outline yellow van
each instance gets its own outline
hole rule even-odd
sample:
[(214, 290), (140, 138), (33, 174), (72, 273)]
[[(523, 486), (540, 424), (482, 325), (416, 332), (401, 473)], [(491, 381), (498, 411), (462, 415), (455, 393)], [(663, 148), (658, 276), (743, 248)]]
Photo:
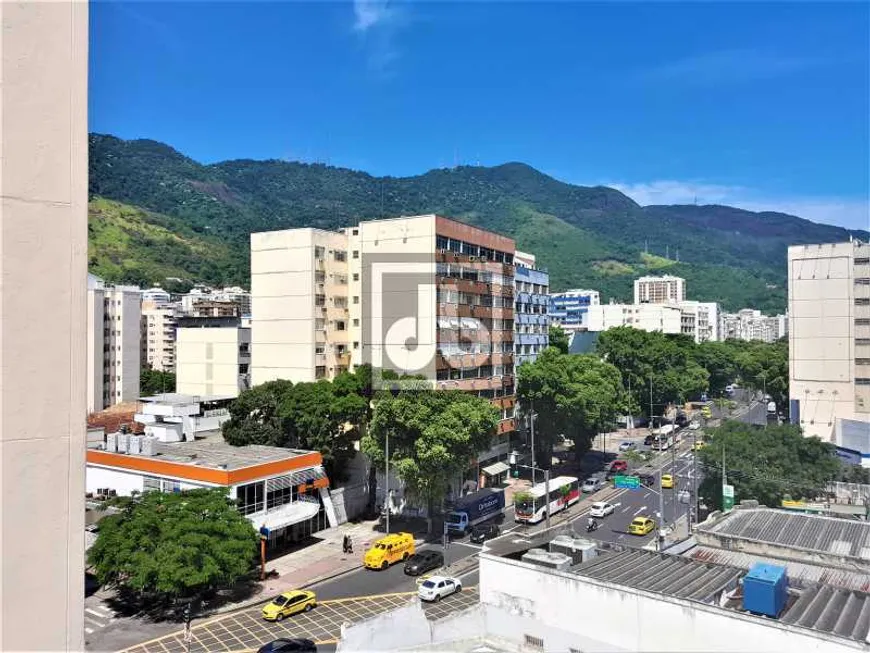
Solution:
[(415, 553), (415, 543), (411, 533), (402, 532), (388, 535), (375, 542), (371, 548), (365, 553), (363, 561), (366, 568), (373, 569), (385, 569), (393, 563), (403, 561)]

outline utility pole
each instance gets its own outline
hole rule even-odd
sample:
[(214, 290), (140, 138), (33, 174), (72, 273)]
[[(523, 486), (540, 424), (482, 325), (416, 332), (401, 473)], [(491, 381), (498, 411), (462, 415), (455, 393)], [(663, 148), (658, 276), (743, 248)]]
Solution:
[(653, 392), (652, 377), (650, 377), (650, 417), (649, 415), (650, 423), (650, 427), (652, 430), (653, 422)]
[(631, 414), (631, 410), (632, 406), (631, 401), (632, 401), (631, 390), (631, 375), (628, 375), (627, 379), (628, 383), (628, 417), (628, 427), (629, 437), (633, 436), (633, 422)]
[(550, 487), (549, 483), (550, 477), (550, 472), (549, 468), (544, 469), (545, 494), (546, 498), (546, 505), (545, 509), (546, 521), (546, 527), (549, 532), (550, 526)]
[(389, 470), (389, 431), (387, 431), (385, 445), (385, 497), (384, 501), (385, 511), (385, 530), (386, 534), (390, 534), (390, 493)]
[(661, 467), (659, 470), (659, 485), (658, 489), (659, 503), (659, 515), (660, 515), (658, 527), (657, 540), (657, 549), (661, 551), (663, 532), (663, 528), (665, 521), (663, 493), (662, 480), (663, 470)]
[(534, 427), (535, 419), (534, 405), (533, 400), (530, 401), (531, 411), (530, 415), (531, 443), (531, 457), (532, 479), (532, 486), (534, 486), (536, 481), (535, 471), (536, 467), (535, 433)]

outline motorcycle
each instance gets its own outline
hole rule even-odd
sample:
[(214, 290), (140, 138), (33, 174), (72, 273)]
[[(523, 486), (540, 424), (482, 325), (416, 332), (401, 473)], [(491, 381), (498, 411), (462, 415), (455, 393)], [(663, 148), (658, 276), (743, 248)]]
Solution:
[(586, 531), (587, 533), (592, 532), (597, 530), (599, 526), (597, 521), (593, 521), (593, 522), (587, 524)]

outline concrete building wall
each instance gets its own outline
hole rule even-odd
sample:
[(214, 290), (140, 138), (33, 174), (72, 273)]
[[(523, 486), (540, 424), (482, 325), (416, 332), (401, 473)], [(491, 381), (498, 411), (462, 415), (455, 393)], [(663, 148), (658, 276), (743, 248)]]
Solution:
[(856, 300), (856, 293), (870, 286), (857, 282), (855, 258), (861, 259), (859, 246), (855, 242), (791, 247), (788, 254), (789, 300), (790, 400), (798, 402), (800, 424), (806, 435), (819, 437), (828, 441), (833, 440), (838, 420), (859, 420), (867, 422), (870, 415), (857, 413), (856, 408), (860, 393), (856, 379), (856, 347), (870, 338), (870, 319), (857, 315), (865, 306)]
[[(0, 106), (2, 113), (2, 187), (0, 228), (0, 452), (0, 651), (84, 651), (84, 466), (87, 401), (87, 123), (88, 3), (61, 0), (57, 2), (0, 3), (2, 30), (2, 80)], [(50, 616), (35, 606), (50, 606)]]
[(175, 307), (167, 306), (157, 306), (143, 301), (141, 312), (142, 326), (142, 332), (141, 336), (142, 348), (141, 362), (153, 369), (158, 371), (175, 372), (175, 348), (177, 315), (178, 311)]
[(634, 304), (647, 303), (659, 304), (664, 303), (678, 303), (686, 300), (686, 287), (685, 280), (679, 277), (669, 275), (665, 275), (660, 277), (652, 276), (641, 277), (634, 281)]
[(682, 310), (677, 306), (670, 306), (659, 304), (603, 304), (589, 308), (589, 331), (605, 331), (611, 328), (626, 326), (647, 331), (657, 331), (669, 334), (677, 334), (682, 332)]
[(177, 329), (177, 344), (176, 391), (181, 394), (196, 396), (237, 396), (241, 388), (241, 376), (248, 373), (250, 358), (250, 329), (237, 327), (221, 327), (213, 328), (187, 327)]
[(339, 329), (339, 310), (329, 293), (347, 297), (347, 284), (337, 283), (341, 275), (347, 277), (347, 263), (340, 258), (347, 253), (347, 237), (343, 234), (311, 229), (296, 229), (251, 234), (252, 385), (258, 385), (269, 380), (286, 379), (296, 382), (314, 381), (321, 372), (324, 378), (328, 375), (327, 350), (339, 342), (347, 343), (347, 316), (343, 331)]
[(98, 412), (104, 408), (104, 376), (105, 372), (104, 319), (104, 290), (95, 287), (88, 290), (87, 295), (86, 321), (87, 337), (87, 409), (89, 413)]

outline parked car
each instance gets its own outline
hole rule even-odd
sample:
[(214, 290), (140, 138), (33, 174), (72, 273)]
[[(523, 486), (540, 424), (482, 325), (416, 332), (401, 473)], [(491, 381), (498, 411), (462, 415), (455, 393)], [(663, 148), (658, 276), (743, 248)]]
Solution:
[(317, 649), (316, 645), (312, 640), (299, 638), (293, 639), (283, 638), (279, 638), (264, 645), (257, 650), (257, 653), (316, 653)]
[(470, 542), (478, 544), (483, 543), (484, 541), (498, 537), (500, 533), (500, 527), (496, 524), (484, 524), (474, 528), (470, 537)]
[(420, 585), (418, 592), (419, 598), (424, 601), (438, 601), (447, 596), (460, 592), (462, 588), (460, 581), (454, 578), (442, 576), (432, 576)]
[(265, 620), (270, 621), (280, 621), (289, 616), (302, 612), (307, 612), (316, 607), (316, 596), (314, 592), (307, 590), (293, 590), (281, 594), (265, 605), (262, 610), (262, 615)]
[(596, 502), (591, 505), (589, 513), (591, 517), (603, 518), (613, 513), (615, 509), (615, 505), (605, 502)]
[(592, 476), (594, 477), (587, 478), (582, 485), (581, 490), (584, 493), (594, 493), (601, 489), (604, 485), (604, 481), (600, 477)]
[(643, 442), (645, 446), (651, 446), (655, 440), (655, 436), (651, 434), (650, 434), (645, 437)]
[(636, 449), (636, 442), (624, 441), (619, 446), (619, 452), (625, 452)]
[(694, 420), (689, 424), (688, 428), (691, 430), (696, 430), (700, 429), (701, 425), (699, 421), (695, 420)]
[(655, 522), (651, 518), (644, 516), (640, 516), (633, 519), (629, 526), (629, 534), (642, 536), (648, 534), (654, 530), (655, 526)]
[(443, 567), (444, 563), (444, 558), (442, 553), (438, 551), (429, 550), (416, 553), (407, 560), (404, 567), (404, 573), (411, 576), (417, 576), (429, 571)]

